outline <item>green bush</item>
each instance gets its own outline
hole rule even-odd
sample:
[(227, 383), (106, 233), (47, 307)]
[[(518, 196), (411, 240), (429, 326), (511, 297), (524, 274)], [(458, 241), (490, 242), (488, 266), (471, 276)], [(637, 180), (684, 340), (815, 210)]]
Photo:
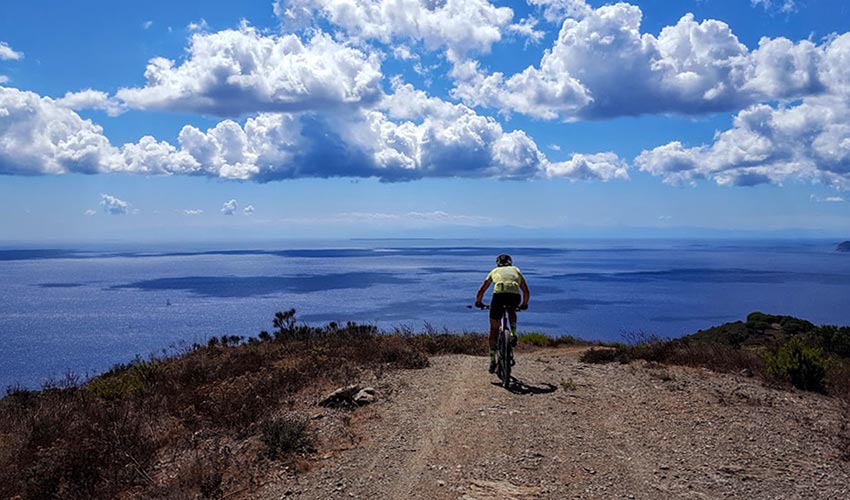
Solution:
[(827, 369), (827, 361), (820, 350), (807, 346), (802, 339), (795, 337), (784, 343), (775, 354), (767, 355), (768, 372), (775, 376), (789, 381), (796, 387), (802, 390), (824, 392), (824, 381)]
[(311, 451), (313, 447), (313, 439), (308, 430), (308, 419), (304, 417), (285, 417), (271, 419), (262, 425), (262, 440), (266, 447), (266, 452), (270, 458), (275, 459), (294, 452)]
[(164, 373), (163, 365), (156, 361), (144, 361), (138, 360), (128, 365), (121, 365), (113, 369), (108, 373), (93, 379), (87, 384), (87, 389), (97, 396), (104, 399), (118, 399), (131, 394), (141, 392), (155, 383)]
[(520, 334), (517, 343), (531, 345), (540, 347), (544, 347), (549, 346), (552, 342), (552, 338), (544, 334), (535, 332)]

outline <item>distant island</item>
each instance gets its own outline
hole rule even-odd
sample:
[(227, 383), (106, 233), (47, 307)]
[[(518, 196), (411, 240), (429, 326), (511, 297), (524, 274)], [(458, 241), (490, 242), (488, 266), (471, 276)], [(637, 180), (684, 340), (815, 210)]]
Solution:
[(844, 241), (837, 246), (836, 251), (841, 252), (846, 252), (850, 253), (850, 241)]

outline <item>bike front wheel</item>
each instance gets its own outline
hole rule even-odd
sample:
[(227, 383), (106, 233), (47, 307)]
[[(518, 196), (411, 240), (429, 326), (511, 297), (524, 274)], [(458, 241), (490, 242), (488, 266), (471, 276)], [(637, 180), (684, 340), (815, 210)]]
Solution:
[(510, 330), (504, 329), (500, 335), (500, 354), (502, 369), (501, 371), (503, 387), (507, 389), (510, 385), (511, 379), (511, 357)]

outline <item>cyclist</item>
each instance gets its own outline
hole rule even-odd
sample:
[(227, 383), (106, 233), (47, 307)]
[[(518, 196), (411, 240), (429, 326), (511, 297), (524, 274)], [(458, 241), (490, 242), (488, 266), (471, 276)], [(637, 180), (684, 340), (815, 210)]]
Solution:
[(496, 367), (496, 357), (497, 341), (500, 325), (500, 321), (506, 309), (509, 315), (511, 344), (516, 346), (516, 327), (517, 319), (516, 310), (527, 310), (530, 293), (524, 277), (518, 268), (513, 266), (511, 255), (501, 254), (496, 259), (497, 266), (487, 276), (477, 293), (475, 307), (484, 308), (483, 300), (484, 294), (492, 283), (494, 287), (489, 316), (489, 341), (490, 357), (489, 372), (494, 374)]

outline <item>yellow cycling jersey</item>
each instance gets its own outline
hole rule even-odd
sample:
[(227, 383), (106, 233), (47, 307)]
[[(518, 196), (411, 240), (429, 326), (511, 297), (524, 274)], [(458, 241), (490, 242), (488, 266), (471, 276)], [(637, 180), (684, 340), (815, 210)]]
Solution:
[(488, 275), (487, 279), (493, 283), (494, 287), (494, 293), (509, 293), (520, 294), (520, 284), (525, 281), (523, 276), (518, 267), (512, 266), (502, 266), (494, 268)]

